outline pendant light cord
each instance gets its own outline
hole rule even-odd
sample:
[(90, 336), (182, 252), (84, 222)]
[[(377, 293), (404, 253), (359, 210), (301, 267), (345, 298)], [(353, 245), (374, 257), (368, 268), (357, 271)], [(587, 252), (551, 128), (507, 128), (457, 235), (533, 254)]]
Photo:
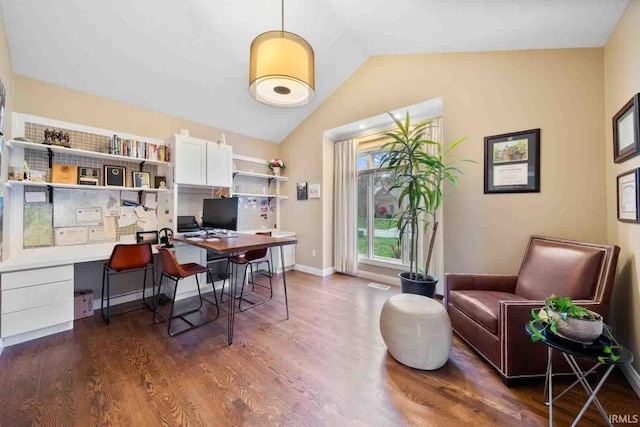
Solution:
[(281, 3), (282, 7), (281, 8), (281, 14), (282, 30), (282, 34), (284, 38), (284, 0), (282, 0)]

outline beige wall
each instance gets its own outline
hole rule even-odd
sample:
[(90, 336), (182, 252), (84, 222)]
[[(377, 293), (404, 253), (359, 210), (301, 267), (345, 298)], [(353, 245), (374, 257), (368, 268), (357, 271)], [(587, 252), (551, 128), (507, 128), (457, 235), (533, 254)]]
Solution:
[[(465, 173), (457, 188), (446, 188), (444, 215), (445, 272), (517, 273), (529, 234), (536, 233), (602, 242), (606, 240), (605, 167), (602, 159), (602, 137), (604, 130), (604, 81), (603, 48), (590, 49), (541, 50), (450, 54), (433, 54), (372, 57), (291, 134), (282, 143), (281, 153), (288, 165), (287, 173), (292, 183), (297, 181), (320, 182), (331, 170), (323, 167), (322, 135), (325, 130), (401, 107), (440, 96), (444, 97), (445, 141), (451, 141), (466, 135), (470, 138), (458, 151), (459, 157), (475, 160), (478, 164), (464, 164)], [(483, 136), (532, 128), (542, 128), (541, 194), (483, 195)], [(296, 255), (298, 263), (318, 268), (332, 266), (332, 260), (318, 257), (324, 244), (323, 228), (332, 221), (330, 215), (323, 214), (319, 201), (295, 201), (289, 201), (283, 213), (283, 228), (298, 232), (300, 237)], [(295, 189), (289, 185), (290, 196), (295, 196)]]
[(5, 122), (4, 126), (5, 138), (6, 140), (11, 133), (11, 113), (13, 110), (14, 88), (14, 77), (11, 64), (11, 60), (6, 35), (2, 13), (0, 8), (0, 78), (4, 84), (6, 89), (5, 112)]
[(227, 142), (233, 145), (235, 154), (267, 159), (277, 156), (279, 152), (279, 145), (191, 121), (144, 109), (102, 97), (88, 94), (22, 76), (15, 75), (15, 100), (14, 111), (75, 123), (156, 138), (164, 139), (184, 128), (189, 129), (191, 136), (211, 140), (219, 140), (221, 132), (225, 133)]
[(632, 96), (640, 91), (640, 1), (633, 0), (628, 7), (611, 36), (605, 48), (605, 77), (606, 111), (604, 118), (606, 139), (600, 153), (606, 161), (607, 209), (607, 235), (609, 240), (621, 246), (621, 253), (618, 265), (619, 273), (614, 291), (611, 311), (617, 332), (620, 336), (623, 343), (629, 346), (636, 355), (635, 368), (640, 371), (640, 283), (638, 279), (640, 250), (640, 225), (619, 222), (617, 218), (616, 195), (616, 175), (640, 166), (640, 156), (619, 164), (613, 163), (612, 118), (615, 114)]

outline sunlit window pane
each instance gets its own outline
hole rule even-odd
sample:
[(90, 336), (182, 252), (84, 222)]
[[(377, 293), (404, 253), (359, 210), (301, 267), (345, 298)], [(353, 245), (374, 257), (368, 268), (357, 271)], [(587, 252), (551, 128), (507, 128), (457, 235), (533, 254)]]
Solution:
[(398, 196), (401, 189), (391, 189), (395, 182), (393, 175), (386, 172), (383, 172), (374, 174), (373, 181), (374, 223), (373, 231), (374, 233), (374, 256), (393, 259), (401, 259), (401, 254), (399, 238), (399, 233), (396, 226), (397, 222), (394, 216), (398, 211)]
[(369, 177), (366, 175), (360, 175), (358, 178), (358, 205), (357, 209), (358, 231), (358, 253), (368, 257), (368, 185)]

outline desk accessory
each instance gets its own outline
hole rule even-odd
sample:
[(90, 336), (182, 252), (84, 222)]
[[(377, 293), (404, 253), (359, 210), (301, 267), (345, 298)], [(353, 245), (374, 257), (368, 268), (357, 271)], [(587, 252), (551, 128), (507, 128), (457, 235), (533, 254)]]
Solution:
[(117, 166), (104, 166), (104, 182), (105, 186), (124, 187), (126, 186), (126, 177), (125, 179), (126, 172), (126, 168)]
[(78, 176), (78, 167), (74, 165), (53, 164), (51, 171), (51, 183), (70, 184), (77, 184)]
[(151, 245), (155, 245), (159, 243), (159, 232), (157, 231), (143, 231), (139, 232), (136, 232), (136, 242), (139, 243), (150, 243)]
[(172, 245), (171, 240), (173, 237), (173, 233), (172, 229), (168, 228), (162, 228), (158, 233), (159, 237), (159, 241), (162, 248), (173, 248), (173, 243)]
[(78, 169), (78, 184), (83, 185), (91, 185), (100, 186), (100, 168), (85, 167), (81, 166)]

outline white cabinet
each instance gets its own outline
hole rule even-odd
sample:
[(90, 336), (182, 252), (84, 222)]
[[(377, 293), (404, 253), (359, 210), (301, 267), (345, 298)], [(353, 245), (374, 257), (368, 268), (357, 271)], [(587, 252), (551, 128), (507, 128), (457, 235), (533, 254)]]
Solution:
[(207, 185), (218, 187), (232, 187), (232, 153), (231, 146), (225, 145), (220, 145), (216, 143), (208, 142), (207, 145)]
[(203, 141), (187, 138), (180, 138), (176, 137), (172, 152), (174, 155), (174, 181), (179, 184), (203, 185), (207, 185), (206, 166), (207, 157), (206, 153), (207, 147)]
[(174, 135), (171, 142), (174, 167), (174, 180), (176, 184), (200, 186), (223, 187), (232, 187), (232, 146), (179, 135)]

